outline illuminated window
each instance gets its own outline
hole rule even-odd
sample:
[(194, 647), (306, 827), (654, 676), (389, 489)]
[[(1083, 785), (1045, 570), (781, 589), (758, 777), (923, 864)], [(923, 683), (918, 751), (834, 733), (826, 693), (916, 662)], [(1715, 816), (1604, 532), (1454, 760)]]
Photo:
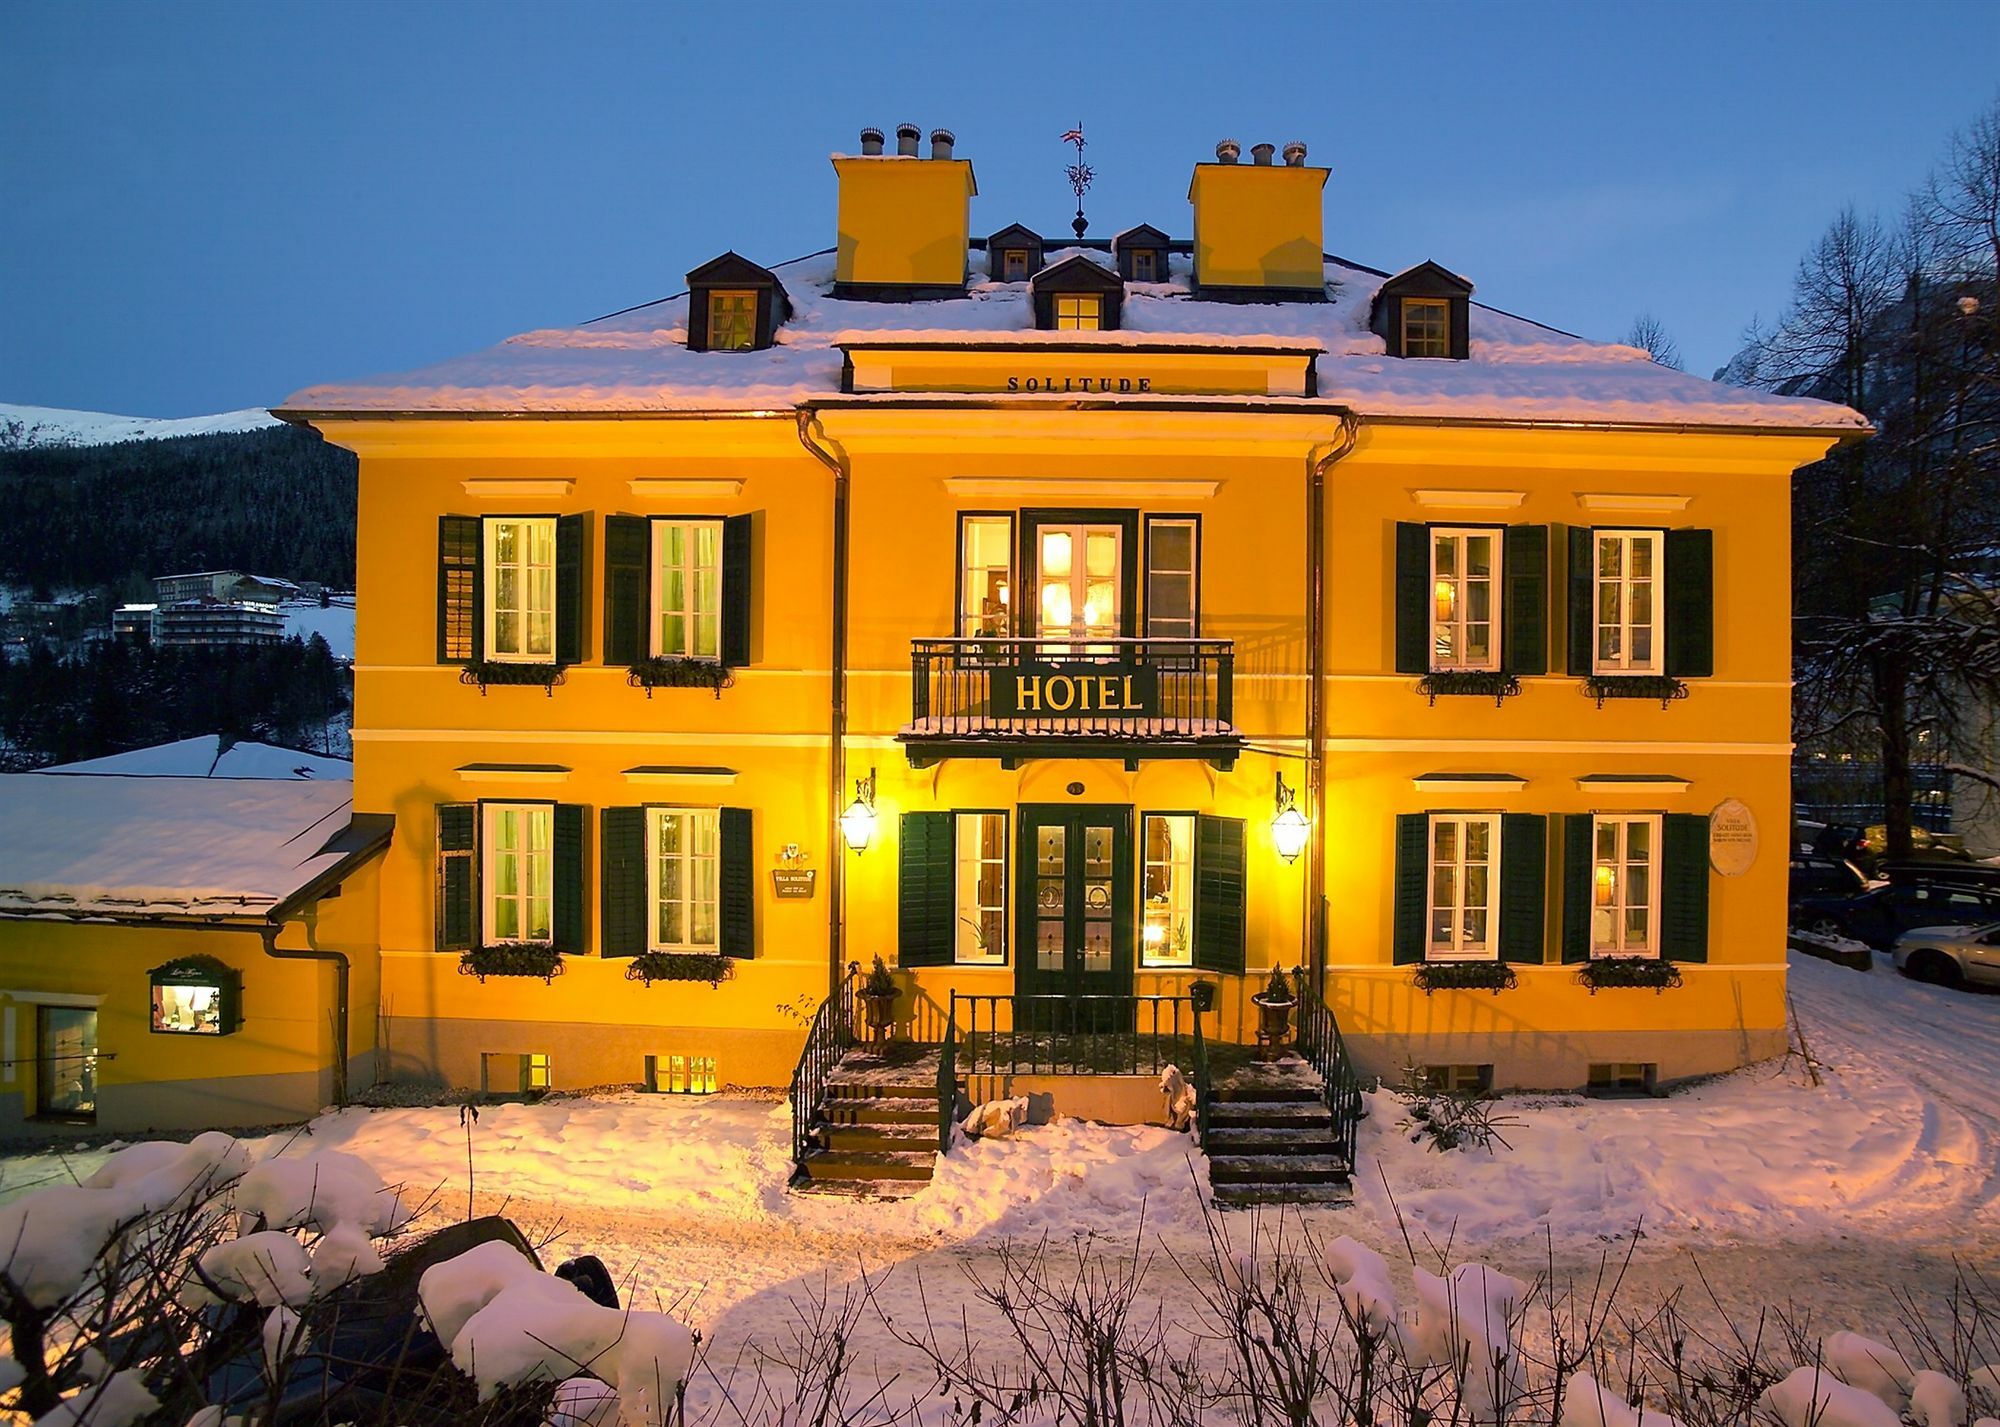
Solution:
[(1054, 299), (1054, 330), (1083, 330), (1094, 331), (1100, 329), (1102, 304), (1100, 296), (1092, 294), (1057, 294)]
[(1118, 636), (1121, 627), (1120, 588), (1123, 551), (1123, 528), (1115, 525), (1042, 525), (1037, 532), (1037, 634), (1103, 638)]
[(1601, 530), (1595, 532), (1594, 621), (1596, 636), (1592, 670), (1599, 673), (1654, 674), (1661, 672), (1663, 647), (1661, 624), (1660, 578), (1663, 531), (1623, 531)]
[(644, 1088), (651, 1093), (701, 1095), (715, 1094), (719, 1088), (716, 1057), (711, 1056), (675, 1055), (649, 1055), (644, 1058), (645, 1072)]
[(1430, 817), (1430, 873), (1427, 912), (1428, 937), (1426, 955), (1429, 960), (1492, 960), (1498, 948), (1499, 818), (1498, 814), (1437, 814)]
[(1026, 281), (1029, 277), (1029, 252), (1024, 248), (1009, 248), (1002, 251), (1001, 276), (1004, 281)]
[(712, 290), (708, 298), (708, 346), (710, 350), (749, 350), (755, 347), (757, 295), (754, 291), (736, 290)]
[(1153, 282), (1158, 280), (1156, 273), (1156, 252), (1149, 248), (1139, 248), (1132, 251), (1132, 280), (1136, 282)]
[(1432, 531), (1431, 617), (1432, 621), (1431, 668), (1438, 670), (1496, 670), (1499, 663), (1495, 598), (1499, 575), (1500, 542), (1497, 530), (1439, 530)]
[(485, 652), (488, 659), (506, 662), (547, 663), (554, 662), (556, 589), (555, 567), (556, 521), (552, 518), (496, 518), (483, 521), (485, 548)]
[(1142, 830), (1143, 864), (1142, 874), (1143, 906), (1141, 961), (1146, 966), (1171, 967), (1192, 965), (1193, 842), (1194, 818), (1186, 814), (1151, 814), (1144, 816)]
[(1006, 515), (963, 515), (959, 527), (960, 588), (959, 637), (998, 637), (1007, 635), (1011, 627), (1010, 609), (1013, 553), (1013, 518)]
[(647, 825), (651, 915), (648, 944), (652, 950), (712, 953), (718, 949), (719, 937), (719, 817), (716, 809), (649, 808)]
[(653, 572), (652, 654), (656, 657), (717, 660), (720, 656), (723, 524), (720, 520), (690, 521), (655, 520), (651, 523)]
[(552, 940), (553, 861), (552, 856), (553, 804), (514, 804), (482, 803), (482, 885), (485, 890), (484, 940), (489, 944), (548, 943)]
[(1146, 582), (1145, 633), (1151, 637), (1192, 638), (1197, 634), (1197, 573), (1198, 535), (1197, 522), (1190, 518), (1148, 518), (1146, 522)]
[(956, 914), (957, 918), (956, 959), (961, 964), (1000, 965), (1006, 962), (1007, 816), (998, 812), (968, 812), (955, 815), (957, 874)]
[(521, 1056), (521, 1087), (523, 1091), (535, 1091), (546, 1090), (551, 1087), (550, 1058), (546, 1053), (532, 1053)]
[(1430, 357), (1445, 358), (1450, 356), (1449, 305), (1447, 299), (1406, 297), (1401, 300), (1402, 354), (1407, 357)]
[(1597, 816), (1593, 828), (1594, 853), (1591, 874), (1592, 928), (1591, 953), (1595, 958), (1657, 955), (1660, 872), (1659, 846), (1661, 821), (1658, 815)]

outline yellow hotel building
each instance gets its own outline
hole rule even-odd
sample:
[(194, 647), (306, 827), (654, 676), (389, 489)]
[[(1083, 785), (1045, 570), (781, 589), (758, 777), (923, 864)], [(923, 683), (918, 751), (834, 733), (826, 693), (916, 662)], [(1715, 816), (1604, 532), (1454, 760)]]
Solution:
[[(1193, 168), (1182, 239), (1142, 223), (1105, 242), (975, 223), (976, 179), (948, 133), (904, 128), (834, 160), (836, 231), (826, 251), (767, 267), (730, 252), (688, 274), (686, 294), (414, 372), (299, 391), (279, 411), (360, 456), (354, 808), (395, 819), (379, 872), (379, 1003), (353, 1008), (378, 1076), (488, 1087), (794, 1085), (803, 1159), (840, 1163), (842, 1065), (861, 1065), (867, 1107), (908, 1095), (911, 1115), (853, 1115), (852, 1174), (900, 1173), (936, 1140), (925, 1084), (968, 1098), (1046, 1088), (1065, 1112), (1156, 1119), (1159, 1045), (1215, 1100), (1299, 1098), (1346, 1117), (1355, 1075), (1511, 1087), (1652, 1086), (1782, 1052), (1789, 789), (1789, 478), (1866, 424), (1848, 409), (1720, 386), (1474, 303), (1470, 281), (1430, 261), (1388, 275), (1327, 254), (1328, 175), (1297, 145), (1224, 146)], [(890, 1052), (868, 1053), (847, 967), (882, 958), (895, 983)], [(1247, 1060), (1273, 967), (1297, 1002), (1283, 1035), (1305, 1063)]]

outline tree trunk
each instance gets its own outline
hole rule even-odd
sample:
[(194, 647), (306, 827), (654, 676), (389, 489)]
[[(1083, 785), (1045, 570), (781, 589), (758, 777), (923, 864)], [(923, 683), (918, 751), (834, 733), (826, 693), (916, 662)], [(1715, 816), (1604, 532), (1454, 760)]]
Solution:
[(1881, 738), (1881, 779), (1886, 831), (1885, 856), (1891, 859), (1909, 858), (1912, 850), (1912, 809), (1913, 795), (1906, 668), (1901, 658), (1878, 661), (1875, 674)]

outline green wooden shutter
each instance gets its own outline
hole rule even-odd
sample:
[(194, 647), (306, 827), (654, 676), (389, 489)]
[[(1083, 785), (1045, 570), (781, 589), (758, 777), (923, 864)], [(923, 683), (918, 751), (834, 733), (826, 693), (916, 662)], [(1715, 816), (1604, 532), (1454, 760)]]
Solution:
[(1538, 525), (1509, 526), (1504, 534), (1503, 569), (1505, 596), (1501, 633), (1503, 669), (1511, 674), (1547, 674), (1547, 577), (1549, 528)]
[(1667, 530), (1664, 541), (1665, 585), (1665, 673), (1675, 677), (1710, 677), (1714, 670), (1713, 531), (1703, 529)]
[(438, 804), (435, 810), (437, 861), (435, 901), (436, 949), (440, 951), (468, 950), (475, 944), (477, 923), (477, 895), (476, 804)]
[(1561, 958), (1565, 963), (1582, 962), (1589, 959), (1591, 940), (1594, 817), (1590, 814), (1570, 814), (1563, 817), (1563, 837)]
[(633, 666), (649, 657), (651, 532), (650, 521), (644, 517), (612, 515), (605, 521), (603, 645), (606, 665)]
[(1430, 670), (1430, 624), (1428, 606), (1431, 582), (1430, 528), (1422, 523), (1398, 522), (1396, 532), (1394, 588), (1395, 592), (1395, 670), (1400, 673), (1424, 674)]
[(1573, 676), (1583, 677), (1593, 673), (1594, 621), (1593, 585), (1593, 530), (1589, 527), (1570, 527), (1568, 531), (1568, 625), (1567, 672)]
[(1663, 818), (1661, 900), (1661, 956), (1671, 961), (1706, 962), (1708, 954), (1709, 918), (1709, 819), (1703, 814), (1668, 814)]
[(1245, 823), (1240, 819), (1201, 815), (1196, 818), (1194, 868), (1195, 887), (1193, 964), (1211, 972), (1241, 974), (1246, 968), (1246, 878)]
[(607, 957), (637, 956), (648, 947), (648, 876), (645, 847), (645, 809), (638, 807), (605, 807), (600, 814), (600, 890), (602, 929), (602, 954)]
[(1540, 814), (1502, 814), (1498, 950), (1503, 961), (1538, 965), (1544, 961), (1547, 819)]
[(1428, 938), (1426, 925), (1427, 887), (1429, 875), (1429, 815), (1424, 813), (1398, 815), (1396, 821), (1392, 954), (1395, 964), (1414, 964), (1424, 961)]
[(899, 821), (899, 854), (898, 961), (904, 968), (952, 964), (955, 955), (956, 931), (954, 816), (949, 812), (916, 812), (903, 814)]
[(727, 517), (723, 523), (721, 641), (721, 663), (728, 668), (743, 667), (751, 662), (752, 556), (752, 517), (747, 514)]
[(482, 546), (480, 517), (444, 514), (439, 517), (437, 663), (469, 663), (482, 657), (481, 581)]
[(587, 949), (587, 810), (583, 805), (557, 804), (553, 811), (552, 848), (552, 945), (559, 952), (582, 953)]
[(719, 892), (721, 921), (719, 950), (728, 957), (747, 958), (755, 955), (755, 914), (756, 886), (751, 809), (724, 807), (719, 812), (720, 847)]
[(589, 624), (585, 593), (588, 584), (587, 555), (590, 515), (576, 514), (559, 517), (556, 524), (556, 663), (566, 666), (582, 662), (588, 655), (587, 631)]

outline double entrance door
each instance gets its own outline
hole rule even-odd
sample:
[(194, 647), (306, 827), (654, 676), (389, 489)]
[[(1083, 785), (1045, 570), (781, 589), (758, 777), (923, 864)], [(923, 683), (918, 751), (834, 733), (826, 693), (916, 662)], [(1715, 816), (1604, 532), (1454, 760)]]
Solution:
[(1068, 1006), (1047, 1008), (1055, 1023), (1037, 1029), (1113, 1031), (1131, 1030), (1132, 1004), (1088, 999), (1129, 996), (1134, 987), (1133, 812), (1129, 806), (1029, 804), (1019, 808), (1015, 918), (1017, 992), (1023, 995), (1063, 997)]

